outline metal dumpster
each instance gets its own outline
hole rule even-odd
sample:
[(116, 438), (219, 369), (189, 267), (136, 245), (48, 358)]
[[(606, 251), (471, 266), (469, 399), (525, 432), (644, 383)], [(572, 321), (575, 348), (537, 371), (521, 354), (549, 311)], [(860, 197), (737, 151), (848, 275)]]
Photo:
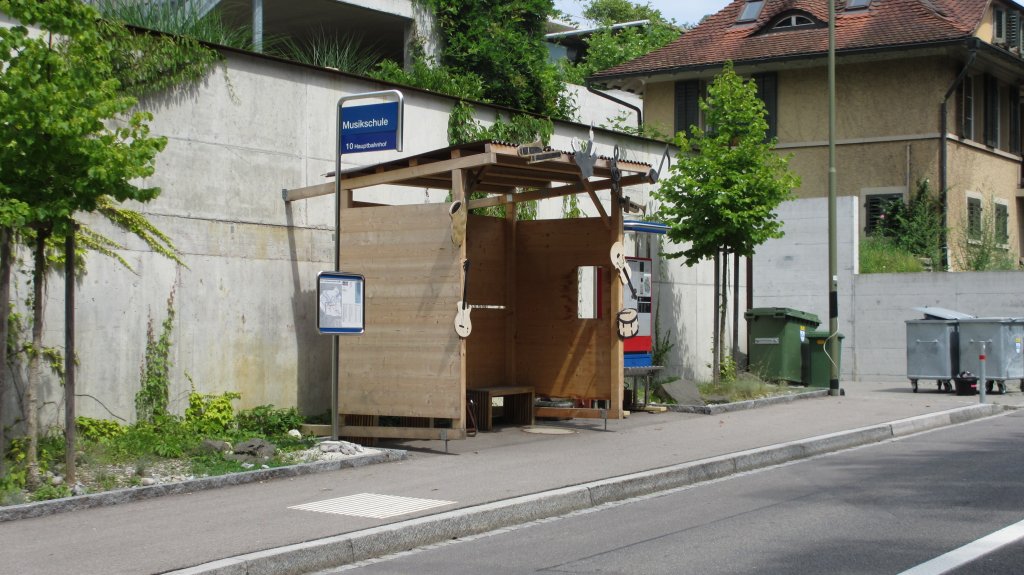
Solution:
[(982, 371), (980, 357), (982, 350), (981, 342), (985, 342), (985, 391), (992, 391), (997, 385), (1000, 393), (1005, 392), (1007, 381), (1015, 379), (1020, 381), (1021, 390), (1024, 391), (1024, 351), (1021, 344), (1024, 339), (1024, 318), (997, 317), (965, 319), (959, 320), (959, 331), (960, 345), (959, 358), (960, 368), (980, 377)]
[(958, 339), (958, 327), (959, 321), (973, 318), (973, 316), (948, 309), (933, 307), (920, 307), (914, 309), (923, 313), (925, 318), (906, 321), (906, 338), (907, 376), (915, 393), (918, 391), (918, 380), (935, 380), (939, 391), (950, 391), (954, 388), (952, 382), (960, 371)]

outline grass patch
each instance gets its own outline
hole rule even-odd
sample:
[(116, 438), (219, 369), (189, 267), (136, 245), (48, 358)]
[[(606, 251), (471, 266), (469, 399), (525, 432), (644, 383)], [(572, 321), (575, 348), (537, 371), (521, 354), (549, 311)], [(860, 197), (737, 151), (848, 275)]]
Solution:
[(891, 239), (883, 237), (867, 237), (860, 242), (859, 253), (860, 273), (898, 273), (921, 272), (925, 271), (924, 265), (913, 253), (896, 245)]
[[(217, 409), (230, 409), (228, 393), (217, 397), (196, 395), (190, 418), (164, 414), (126, 426), (109, 421), (78, 417), (79, 440), (76, 445), (76, 477), (89, 494), (141, 485), (146, 477), (158, 478), (162, 481), (175, 478), (216, 476), (262, 468), (290, 465), (295, 462), (295, 452), (307, 450), (316, 443), (313, 437), (296, 438), (288, 435), (288, 430), (300, 427), (302, 419), (294, 408), (280, 409), (267, 405), (234, 413)], [(49, 482), (54, 475), (64, 476), (65, 458), (63, 436), (55, 431), (41, 438), (39, 460), (44, 483), (34, 492), (26, 490), (24, 449), (28, 442), (17, 438), (6, 454), (8, 473), (0, 479), (0, 506), (70, 496), (72, 486)], [(245, 464), (227, 457), (222, 453), (211, 453), (200, 446), (207, 439), (225, 441), (233, 445), (252, 439), (264, 439), (276, 447), (276, 454), (268, 459)]]
[(764, 381), (749, 373), (739, 374), (735, 379), (723, 379), (717, 384), (710, 382), (698, 383), (698, 389), (706, 403), (712, 404), (745, 401), (786, 394), (795, 393), (797, 389), (791, 388), (784, 382), (776, 384)]

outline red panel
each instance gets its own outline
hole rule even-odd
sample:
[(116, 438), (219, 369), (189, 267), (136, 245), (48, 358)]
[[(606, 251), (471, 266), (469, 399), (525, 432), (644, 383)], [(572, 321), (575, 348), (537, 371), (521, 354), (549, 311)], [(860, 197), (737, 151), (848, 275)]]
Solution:
[(624, 340), (624, 352), (651, 352), (652, 348), (652, 336), (636, 336), (631, 338)]

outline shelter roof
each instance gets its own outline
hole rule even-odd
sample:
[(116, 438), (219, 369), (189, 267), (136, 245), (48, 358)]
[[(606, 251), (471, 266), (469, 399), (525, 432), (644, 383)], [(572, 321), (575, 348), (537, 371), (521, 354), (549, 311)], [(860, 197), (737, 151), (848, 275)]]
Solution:
[[(340, 182), (343, 189), (353, 190), (383, 185), (453, 190), (453, 178), (459, 169), (464, 173), (466, 194), (481, 192), (492, 196), (468, 201), (470, 209), (523, 201), (536, 200), (586, 192), (592, 195), (597, 191), (614, 187), (613, 168), (619, 170), (619, 187), (653, 182), (658, 178), (650, 164), (605, 156), (597, 156), (593, 162), (593, 175), (585, 179), (576, 160), (577, 153), (536, 146), (532, 154), (524, 154), (521, 146), (505, 142), (481, 141), (444, 148), (368, 166), (361, 166), (340, 172)], [(335, 182), (284, 191), (285, 200), (289, 202), (334, 192)]]
[[(518, 189), (543, 187), (556, 183), (571, 183), (580, 181), (580, 169), (575, 160), (575, 153), (542, 147), (545, 159), (536, 162), (528, 155), (522, 155), (515, 144), (493, 141), (481, 141), (436, 150), (371, 166), (361, 167), (343, 171), (341, 175), (342, 186), (347, 189), (357, 189), (377, 185), (393, 185), (440, 189), (452, 189), (452, 169), (470, 170), (470, 191), (494, 194), (512, 193)], [(647, 164), (620, 159), (615, 163), (624, 176), (631, 174), (646, 174), (651, 167)], [(594, 165), (594, 179), (610, 179), (612, 157), (598, 156)]]

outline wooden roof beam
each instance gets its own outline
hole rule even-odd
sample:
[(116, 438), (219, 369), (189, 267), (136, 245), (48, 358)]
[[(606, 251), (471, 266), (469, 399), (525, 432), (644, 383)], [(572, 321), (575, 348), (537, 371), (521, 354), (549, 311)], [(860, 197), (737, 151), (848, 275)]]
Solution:
[[(586, 192), (611, 189), (612, 185), (611, 180), (602, 180), (597, 182), (589, 183), (587, 187), (580, 183), (576, 183), (549, 189), (541, 189), (472, 200), (467, 201), (467, 209), (473, 209), (496, 206), (508, 203), (517, 203), (528, 201), (545, 199)], [(646, 174), (623, 177), (619, 184), (623, 187), (651, 182)], [(512, 195), (510, 200), (506, 195)]]
[(460, 169), (467, 169), (479, 167), (495, 163), (495, 153), (483, 153), (425, 164), (420, 164), (376, 173), (361, 175), (354, 174), (350, 177), (342, 176), (343, 186), (347, 189), (357, 189), (379, 185), (407, 185), (406, 181)]

